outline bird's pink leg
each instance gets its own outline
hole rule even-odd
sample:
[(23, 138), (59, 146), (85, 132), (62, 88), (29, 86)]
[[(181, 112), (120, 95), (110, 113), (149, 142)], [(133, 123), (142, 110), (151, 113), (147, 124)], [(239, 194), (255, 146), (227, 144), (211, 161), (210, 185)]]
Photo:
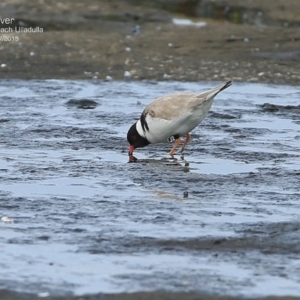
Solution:
[(174, 153), (176, 149), (180, 143), (181, 142), (181, 138), (179, 136), (178, 140), (177, 138), (171, 150), (168, 154), (173, 157)]
[(182, 153), (185, 147), (189, 142), (191, 139), (191, 134), (189, 133), (187, 133), (185, 141), (181, 149), (180, 153)]

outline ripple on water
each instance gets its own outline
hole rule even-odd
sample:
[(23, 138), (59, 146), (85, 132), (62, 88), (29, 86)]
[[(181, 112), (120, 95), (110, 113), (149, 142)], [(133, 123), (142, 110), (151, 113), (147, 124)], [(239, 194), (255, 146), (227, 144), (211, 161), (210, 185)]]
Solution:
[(1, 101), (0, 216), (14, 219), (14, 223), (0, 222), (1, 263), (0, 274), (0, 288), (41, 293), (48, 292), (59, 295), (73, 293), (124, 292), (165, 289), (175, 291), (192, 291), (253, 297), (272, 294), (279, 295), (296, 295), (300, 293), (298, 278), (297, 243), (299, 207), (300, 125), (297, 118), (300, 88), (253, 84), (235, 84), (217, 97), (208, 118), (193, 133), (193, 139), (185, 154), (189, 167), (182, 160), (172, 161), (166, 158), (170, 144), (155, 145), (135, 151), (140, 162), (128, 165), (126, 133), (129, 127), (139, 116), (144, 106), (158, 96), (177, 91), (197, 91), (212, 87), (215, 83), (181, 83), (177, 82), (145, 83), (58, 80), (34, 81), (7, 80), (0, 82)]

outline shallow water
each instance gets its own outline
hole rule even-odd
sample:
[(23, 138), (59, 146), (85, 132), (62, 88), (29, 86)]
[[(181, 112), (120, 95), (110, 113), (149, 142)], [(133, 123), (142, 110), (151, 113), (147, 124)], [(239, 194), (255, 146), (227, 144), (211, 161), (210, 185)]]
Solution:
[[(298, 87), (253, 84), (235, 84), (217, 96), (209, 115), (193, 132), (193, 138), (184, 155), (189, 164), (187, 168), (178, 156), (178, 166), (167, 159), (168, 144), (154, 145), (135, 151), (140, 162), (128, 165), (126, 133), (129, 127), (139, 116), (145, 105), (158, 96), (177, 91), (198, 91), (213, 87), (217, 83), (150, 82), (146, 83), (54, 80), (40, 81), (0, 81), (1, 108), (0, 113), (1, 138), (0, 177), (0, 218), (6, 216), (13, 219), (15, 223), (0, 222), (0, 288), (31, 292), (57, 294), (111, 293), (116, 292), (151, 291), (159, 289), (252, 296), (271, 295), (300, 295), (299, 233), (300, 193), (300, 109), (279, 109), (275, 112), (265, 112), (260, 105), (267, 103), (284, 106), (299, 105), (300, 91)], [(71, 100), (95, 100), (100, 105), (84, 109), (67, 102)], [(182, 196), (187, 190), (188, 198)]]

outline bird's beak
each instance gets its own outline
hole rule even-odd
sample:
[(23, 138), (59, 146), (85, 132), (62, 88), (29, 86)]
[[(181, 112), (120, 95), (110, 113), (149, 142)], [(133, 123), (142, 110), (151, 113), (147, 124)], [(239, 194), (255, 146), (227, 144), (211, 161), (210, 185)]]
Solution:
[(137, 158), (133, 156), (133, 152), (135, 149), (136, 148), (132, 145), (130, 145), (129, 148), (129, 153), (128, 151), (129, 158), (129, 162), (134, 162), (138, 159)]

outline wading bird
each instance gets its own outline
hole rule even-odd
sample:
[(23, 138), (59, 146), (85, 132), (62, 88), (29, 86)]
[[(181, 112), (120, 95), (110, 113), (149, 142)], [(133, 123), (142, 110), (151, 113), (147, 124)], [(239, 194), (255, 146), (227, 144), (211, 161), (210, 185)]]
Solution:
[(185, 136), (186, 137), (181, 149), (180, 153), (182, 153), (184, 149), (189, 142), (191, 138), (190, 132), (203, 121), (212, 105), (215, 96), (222, 91), (230, 86), (233, 82), (229, 81), (209, 90), (198, 93), (190, 93), (190, 92), (170, 94), (156, 99), (149, 104), (143, 111), (139, 120), (131, 126), (127, 134), (127, 139), (130, 145), (129, 148), (129, 162), (133, 162), (137, 160), (137, 158), (133, 156), (133, 151), (137, 148), (143, 147), (152, 144), (164, 142), (175, 143), (169, 153), (172, 158), (181, 141), (181, 137)]

